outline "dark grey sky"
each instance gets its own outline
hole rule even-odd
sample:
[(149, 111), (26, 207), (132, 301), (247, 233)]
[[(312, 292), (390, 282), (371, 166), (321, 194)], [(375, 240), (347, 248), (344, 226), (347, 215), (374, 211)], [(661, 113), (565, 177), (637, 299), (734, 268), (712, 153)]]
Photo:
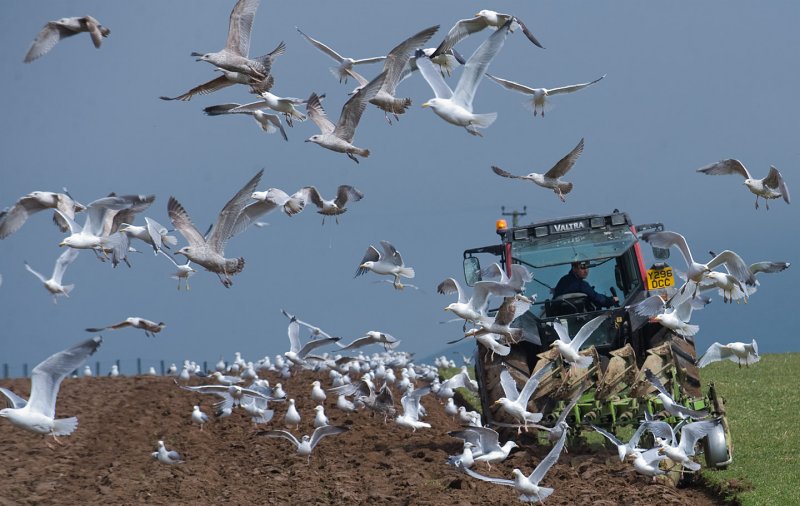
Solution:
[[(64, 185), (84, 204), (111, 192), (157, 194), (156, 202), (145, 214), (167, 225), (166, 201), (173, 194), (203, 229), (226, 202), (258, 169), (266, 169), (259, 189), (278, 187), (291, 192), (308, 184), (331, 196), (339, 184), (352, 184), (366, 194), (335, 226), (308, 209), (296, 217), (268, 214), (269, 227), (249, 230), (228, 243), (227, 256), (244, 256), (248, 264), (227, 291), (211, 273), (200, 272), (192, 279), (190, 292), (177, 292), (167, 260), (147, 253), (132, 257), (133, 267), (112, 269), (84, 251), (64, 277), (77, 288), (55, 306), (46, 290), (23, 268), (24, 259), (40, 272), (51, 272), (62, 236), (44, 213), (33, 217), (18, 233), (0, 242), (1, 360), (14, 366), (33, 363), (87, 336), (84, 327), (106, 325), (136, 314), (168, 325), (154, 340), (133, 329), (107, 333), (98, 361), (145, 359), (145, 365), (188, 359), (213, 361), (238, 351), (251, 360), (287, 350), (286, 322), (281, 307), (347, 340), (378, 329), (403, 340), (401, 348), (425, 356), (459, 336), (460, 324), (440, 325), (451, 298), (435, 294), (435, 286), (448, 275), (461, 279), (462, 250), (496, 242), (494, 223), (503, 204), (508, 209), (527, 207), (529, 220), (623, 209), (638, 223), (658, 221), (685, 235), (699, 258), (709, 250), (734, 249), (748, 261), (796, 259), (798, 207), (773, 200), (770, 211), (753, 209), (753, 198), (737, 177), (706, 177), (693, 170), (722, 158), (738, 158), (760, 178), (775, 164), (792, 187), (798, 186), (798, 66), (788, 58), (800, 45), (796, 24), (800, 8), (795, 2), (504, 2), (498, 5), (456, 1), (390, 3), (362, 1), (262, 2), (254, 23), (250, 54), (264, 54), (285, 40), (288, 51), (274, 64), (275, 94), (300, 97), (326, 92), (325, 107), (334, 121), (354, 84), (339, 84), (327, 71), (333, 62), (304, 41), (295, 26), (351, 57), (378, 56), (423, 27), (442, 24), (430, 45), (437, 44), (454, 22), (487, 7), (517, 14), (548, 49), (535, 48), (520, 33), (512, 34), (488, 71), (497, 76), (535, 86), (554, 87), (607, 77), (596, 86), (556, 98), (544, 119), (522, 106), (524, 97), (483, 80), (474, 101), (475, 112), (498, 112), (498, 120), (477, 139), (419, 106), (434, 94), (418, 74), (401, 84), (398, 94), (413, 98), (412, 108), (390, 127), (379, 110), (368, 108), (356, 133), (355, 142), (373, 153), (359, 164), (302, 140), (318, 132), (310, 121), (288, 129), (289, 142), (263, 132), (247, 117), (205, 117), (201, 108), (218, 103), (252, 101), (244, 89), (232, 88), (185, 103), (158, 101), (159, 95), (175, 95), (213, 77), (212, 67), (189, 56), (191, 51), (217, 51), (224, 44), (232, 1), (159, 2), (6, 2), (0, 9), (7, 22), (0, 36), (0, 88), (3, 92), (0, 206), (10, 206), (22, 195), (35, 190), (59, 191)], [(701, 327), (698, 348), (720, 341), (758, 339), (762, 352), (797, 351), (794, 286), (800, 282), (795, 266), (782, 274), (761, 276), (761, 287), (747, 305), (724, 306), (720, 299), (693, 318)], [(28, 65), (21, 63), (31, 41), (47, 20), (90, 13), (113, 31), (96, 51), (85, 34), (60, 42), (50, 53)], [(396, 291), (373, 276), (352, 278), (365, 249), (383, 239), (393, 242), (417, 273), (418, 290)], [(546, 170), (584, 137), (586, 149), (569, 176), (576, 186), (564, 205), (550, 192), (527, 183), (499, 178), (489, 170), (494, 163), (515, 174)], [(468, 57), (489, 32), (464, 40), (457, 48)], [(372, 77), (380, 66), (359, 69)]]

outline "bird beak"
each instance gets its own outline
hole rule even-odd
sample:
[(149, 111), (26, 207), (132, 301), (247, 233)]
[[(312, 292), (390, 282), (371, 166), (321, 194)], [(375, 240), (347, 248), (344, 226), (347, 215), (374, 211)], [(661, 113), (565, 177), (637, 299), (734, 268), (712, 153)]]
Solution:
[(659, 321), (654, 317), (650, 317), (649, 319), (648, 317), (648, 322), (651, 323), (656, 323)]
[(430, 107), (430, 103), (428, 102), (424, 102), (426, 103), (421, 104), (421, 107), (426, 108), (426, 107)]
[(61, 247), (67, 246), (66, 245), (65, 241), (61, 241), (63, 242), (60, 242), (58, 246)]
[(445, 311), (449, 311), (450, 309), (449, 307), (445, 307), (444, 310)]

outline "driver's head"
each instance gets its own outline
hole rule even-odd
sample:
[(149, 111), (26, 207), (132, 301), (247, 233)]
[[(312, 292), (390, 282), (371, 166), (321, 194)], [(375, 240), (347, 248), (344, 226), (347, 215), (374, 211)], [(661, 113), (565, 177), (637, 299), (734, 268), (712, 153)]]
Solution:
[(588, 276), (589, 270), (589, 266), (588, 262), (572, 262), (572, 272), (580, 279), (584, 279)]

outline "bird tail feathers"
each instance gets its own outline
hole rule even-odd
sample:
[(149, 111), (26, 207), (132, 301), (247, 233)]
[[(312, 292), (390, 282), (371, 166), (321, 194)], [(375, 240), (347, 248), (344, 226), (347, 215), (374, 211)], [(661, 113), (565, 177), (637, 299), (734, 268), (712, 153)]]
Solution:
[(78, 419), (75, 417), (69, 417), (71, 418), (55, 419), (54, 422), (53, 428), (51, 433), (56, 436), (64, 436), (69, 435), (77, 429), (78, 423)]
[(410, 279), (415, 277), (415, 272), (413, 268), (411, 267), (404, 267), (400, 269), (399, 275)]
[(68, 285), (64, 285), (63, 287), (63, 291), (65, 295), (65, 296), (69, 296), (70, 292), (71, 293), (75, 286), (74, 284), (70, 284)]
[(590, 367), (593, 362), (593, 358), (590, 354), (589, 356), (582, 356), (576, 361), (575, 366), (581, 368), (586, 368)]
[(487, 113), (485, 114), (479, 114), (474, 116), (473, 126), (481, 128), (487, 128), (495, 121), (497, 117), (497, 113)]

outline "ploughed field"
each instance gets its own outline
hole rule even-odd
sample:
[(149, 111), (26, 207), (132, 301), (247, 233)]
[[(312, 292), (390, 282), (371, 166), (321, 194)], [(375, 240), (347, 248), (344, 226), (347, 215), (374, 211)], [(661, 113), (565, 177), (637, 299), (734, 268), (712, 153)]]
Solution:
[[(331, 424), (348, 427), (350, 431), (322, 439), (309, 459), (296, 455), (290, 441), (260, 436), (259, 431), (283, 428), (282, 419), (287, 403), (272, 403), (276, 414), (271, 422), (255, 426), (240, 407), (229, 418), (213, 419), (201, 430), (189, 420), (193, 405), (198, 404), (210, 416), (217, 397), (178, 389), (171, 377), (68, 378), (63, 382), (56, 409), (59, 417), (78, 416), (79, 428), (69, 437), (58, 438), (62, 446), (38, 435), (24, 431), (0, 418), (0, 457), (3, 481), (0, 491), (0, 504), (186, 504), (192, 501), (237, 504), (516, 504), (518, 495), (513, 488), (475, 480), (447, 465), (446, 456), (461, 453), (462, 443), (446, 434), (460, 428), (431, 394), (422, 398), (432, 428), (411, 431), (364, 410), (347, 416), (335, 407), (336, 396), (329, 392), (324, 406)], [(569, 448), (541, 483), (556, 490), (545, 504), (663, 504), (708, 505), (722, 502), (702, 488), (675, 488), (638, 475), (606, 448)], [(260, 373), (273, 384), (280, 382), (289, 396), (294, 398), (302, 418), (299, 431), (292, 429), (294, 435), (312, 434), (315, 402), (310, 399), (311, 383), (315, 378), (330, 386), (328, 375), (304, 372), (282, 381), (272, 373)], [(506, 461), (488, 468), (476, 462), (479, 473), (511, 479), (514, 467), (528, 475), (550, 447), (529, 445), (533, 438), (523, 437), (519, 448)], [(150, 456), (159, 440), (183, 455), (185, 463), (171, 466), (159, 463)], [(0, 385), (27, 397), (30, 387), (29, 379), (0, 380)], [(400, 410), (400, 395), (395, 389), (395, 404)]]

